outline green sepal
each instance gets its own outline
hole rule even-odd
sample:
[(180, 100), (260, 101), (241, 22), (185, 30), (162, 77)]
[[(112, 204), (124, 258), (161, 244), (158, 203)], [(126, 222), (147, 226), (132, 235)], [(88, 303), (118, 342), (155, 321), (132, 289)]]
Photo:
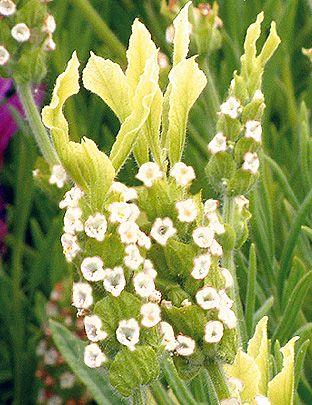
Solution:
[(243, 162), (244, 156), (247, 152), (256, 152), (260, 149), (260, 144), (255, 141), (255, 140), (251, 138), (241, 137), (235, 145), (234, 154), (236, 162), (240, 165)]
[(111, 268), (122, 265), (124, 258), (124, 246), (121, 242), (119, 237), (114, 233), (112, 234), (107, 234), (103, 242), (100, 242), (92, 238), (87, 238), (84, 250), (90, 255), (94, 256), (98, 256), (102, 258), (105, 266), (109, 266)]
[(225, 283), (224, 278), (221, 273), (217, 262), (211, 265), (207, 276), (206, 276), (204, 280), (204, 284), (207, 285), (211, 286), (218, 290), (223, 289)]
[(244, 170), (241, 168), (236, 171), (234, 175), (230, 180), (227, 187), (227, 192), (229, 196), (231, 196), (244, 195), (248, 193), (255, 184), (257, 181), (259, 177), (259, 173), (253, 174), (248, 171)]
[(240, 248), (246, 241), (249, 235), (248, 224), (251, 217), (251, 213), (245, 208), (243, 208), (240, 213), (237, 212), (235, 216), (236, 218), (234, 221), (234, 226), (236, 237), (235, 249), (236, 248)]
[(228, 224), (224, 224), (225, 232), (222, 234), (216, 236), (217, 241), (220, 243), (224, 251), (229, 251), (233, 250), (235, 245), (236, 239), (236, 235), (235, 231), (232, 226)]
[(217, 132), (221, 132), (226, 135), (227, 139), (231, 141), (236, 141), (240, 135), (242, 130), (242, 126), (239, 120), (237, 119), (232, 119), (230, 116), (222, 114), (224, 115), (221, 115), (217, 123)]
[(195, 377), (199, 372), (204, 363), (205, 358), (201, 350), (196, 349), (191, 356), (176, 356), (173, 358), (174, 364), (177, 370), (180, 377), (188, 381)]
[(178, 279), (182, 279), (187, 277), (190, 273), (192, 269), (194, 259), (197, 254), (199, 250), (198, 247), (193, 244), (186, 244), (173, 239), (170, 239), (167, 243), (164, 249), (164, 252), (167, 264), (167, 269), (165, 270), (170, 272), (174, 278)]
[(220, 342), (217, 347), (217, 349), (218, 357), (225, 362), (232, 363), (234, 360), (235, 356), (237, 352), (238, 342), (238, 338), (237, 333), (235, 329), (225, 329), (224, 332), (223, 336)]
[(216, 192), (219, 192), (225, 188), (225, 182), (232, 177), (235, 171), (236, 166), (234, 161), (232, 157), (229, 153), (225, 152), (219, 152), (211, 157), (205, 169), (206, 174), (209, 182)]
[(27, 52), (23, 52), (18, 62), (14, 68), (14, 77), (17, 82), (28, 83), (26, 82), (39, 83), (43, 79), (47, 72), (46, 63), (46, 54), (39, 48), (32, 48)]
[(250, 120), (254, 120), (261, 121), (263, 114), (263, 113), (265, 109), (264, 98), (253, 98), (249, 103), (245, 105), (242, 114), (242, 122), (245, 123)]

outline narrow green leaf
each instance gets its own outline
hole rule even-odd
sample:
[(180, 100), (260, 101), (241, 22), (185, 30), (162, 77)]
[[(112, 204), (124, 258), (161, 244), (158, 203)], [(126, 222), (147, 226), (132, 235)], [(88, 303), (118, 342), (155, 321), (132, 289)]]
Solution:
[(274, 302), (274, 297), (272, 296), (271, 295), (255, 313), (254, 316), (254, 324), (257, 324), (262, 317), (263, 319), (263, 316), (267, 315), (272, 307)]
[(246, 325), (247, 331), (249, 338), (252, 336), (253, 330), (253, 315), (255, 311), (255, 288), (257, 268), (256, 253), (254, 244), (252, 244), (250, 248), (249, 255), (248, 278), (247, 284), (246, 301), (246, 307), (245, 311)]

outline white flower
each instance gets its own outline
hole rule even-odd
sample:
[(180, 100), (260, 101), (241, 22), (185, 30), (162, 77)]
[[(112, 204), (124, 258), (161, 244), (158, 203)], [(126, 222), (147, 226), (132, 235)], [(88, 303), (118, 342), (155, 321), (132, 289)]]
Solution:
[(63, 403), (63, 401), (61, 397), (57, 395), (52, 395), (51, 397), (47, 399), (46, 405), (62, 405)]
[(213, 139), (209, 142), (208, 147), (209, 152), (214, 155), (215, 154), (221, 152), (226, 151), (227, 147), (227, 140), (223, 133), (220, 132), (216, 134)]
[(43, 356), (45, 353), (47, 349), (47, 343), (43, 338), (39, 343), (36, 349), (36, 355), (39, 356)]
[(218, 321), (209, 321), (205, 326), (205, 333), (204, 340), (208, 343), (217, 343), (221, 340), (223, 336), (223, 332), (224, 328), (222, 322)]
[(46, 18), (44, 22), (44, 27), (43, 25), (42, 31), (48, 33), (53, 34), (56, 28), (56, 23), (54, 18), (53, 15), (49, 14)]
[(223, 253), (223, 250), (221, 245), (214, 239), (213, 240), (210, 247), (210, 253), (214, 256), (221, 257)]
[(227, 398), (229, 399), (225, 399), (220, 401), (220, 405), (241, 405), (241, 403), (238, 399), (234, 398)]
[(167, 68), (169, 64), (168, 65), (168, 60), (167, 56), (163, 53), (162, 52), (158, 52), (158, 56), (157, 58), (159, 67), (162, 69), (163, 69)]
[(143, 265), (143, 269), (144, 273), (148, 275), (153, 279), (155, 279), (157, 275), (157, 271), (154, 268), (153, 264), (150, 259), (145, 259)]
[(106, 291), (110, 292), (115, 297), (119, 296), (124, 289), (126, 284), (126, 281), (124, 275), (123, 269), (120, 267), (116, 267), (112, 269), (105, 269), (104, 272), (104, 278), (103, 285)]
[(100, 318), (96, 315), (92, 315), (90, 316), (86, 316), (84, 319), (84, 324), (86, 333), (89, 340), (93, 342), (97, 342), (103, 340), (107, 337), (107, 333), (101, 329), (102, 327), (102, 322)]
[(242, 166), (243, 170), (249, 171), (250, 173), (255, 174), (256, 174), (259, 168), (259, 163), (260, 165), (259, 159), (257, 153), (247, 152), (244, 156), (244, 162)]
[(140, 213), (139, 209), (138, 208), (134, 203), (130, 204), (123, 202), (114, 202), (109, 205), (108, 210), (110, 214), (109, 220), (113, 223), (122, 223), (128, 221), (136, 221)]
[(160, 169), (160, 168), (156, 163), (152, 162), (147, 162), (142, 165), (139, 169), (139, 171), (135, 178), (137, 178), (143, 182), (146, 187), (151, 187), (155, 181), (163, 177), (163, 173)]
[(165, 308), (169, 309), (173, 307), (172, 302), (173, 301), (167, 300), (162, 300), (161, 302), (161, 306), (165, 307)]
[(214, 236), (214, 232), (208, 227), (199, 227), (194, 230), (192, 235), (194, 240), (195, 244), (202, 248), (206, 248), (210, 247), (213, 241)]
[(160, 291), (156, 290), (155, 289), (149, 297), (148, 296), (148, 301), (151, 302), (159, 304), (161, 301), (162, 295)]
[(151, 230), (151, 235), (156, 241), (157, 242), (162, 245), (165, 246), (169, 238), (173, 236), (176, 232), (176, 230), (173, 226), (173, 221), (169, 218), (168, 217), (161, 219), (162, 218), (157, 218), (154, 223)]
[(176, 341), (173, 328), (172, 327), (169, 323), (162, 321), (164, 322), (160, 322), (160, 333), (162, 337), (162, 339), (161, 344), (165, 346), (165, 350), (170, 351), (171, 351), (175, 350), (177, 342)]
[(211, 212), (213, 213), (209, 213), (206, 215), (209, 221), (209, 226), (212, 230), (215, 233), (219, 235), (224, 233), (225, 232), (225, 228), (223, 224), (220, 221), (218, 216), (216, 212)]
[(196, 300), (199, 306), (206, 310), (217, 308), (219, 307), (220, 302), (220, 298), (218, 293), (214, 288), (209, 286), (205, 286), (200, 290), (196, 293)]
[(75, 186), (65, 193), (64, 197), (60, 202), (58, 207), (62, 209), (70, 207), (73, 208), (78, 206), (78, 203), (80, 199), (84, 194), (84, 193), (79, 187)]
[(139, 341), (140, 328), (138, 322), (134, 319), (132, 318), (128, 320), (123, 320), (119, 322), (119, 325), (116, 331), (116, 335), (117, 339), (121, 344), (127, 346), (132, 352), (135, 348), (135, 346)]
[(151, 241), (150, 239), (144, 232), (140, 231), (138, 233), (138, 238), (137, 243), (140, 247), (144, 247), (147, 251), (148, 250), (151, 248)]
[(143, 298), (148, 298), (155, 290), (155, 286), (154, 281), (150, 274), (146, 274), (144, 271), (138, 273), (133, 277), (133, 281), (136, 294)]
[(186, 186), (196, 178), (194, 170), (192, 166), (188, 166), (184, 163), (183, 162), (179, 162), (174, 165), (170, 171), (170, 175), (175, 179), (177, 184), (182, 186)]
[(249, 206), (249, 200), (243, 195), (239, 195), (241, 196), (236, 196), (234, 199), (235, 204), (237, 205), (239, 211), (241, 212), (244, 207), (248, 208)]
[(87, 257), (82, 261), (81, 266), (81, 270), (83, 275), (86, 280), (91, 281), (99, 281), (104, 279), (105, 273), (103, 267), (103, 262), (101, 258), (97, 257)]
[(183, 300), (180, 305), (182, 307), (186, 307), (192, 305), (191, 301), (190, 300), (186, 298), (186, 299)]
[(110, 191), (113, 192), (120, 194), (125, 202), (136, 200), (138, 197), (137, 192), (134, 188), (130, 188), (123, 184), (124, 183), (117, 182), (113, 182), (113, 183), (110, 188)]
[(73, 234), (77, 232), (81, 232), (84, 229), (83, 224), (80, 219), (82, 214), (81, 208), (77, 207), (71, 207), (67, 209), (67, 210), (64, 217), (64, 228), (63, 228), (65, 233), (69, 233)]
[(148, 302), (150, 303), (143, 304), (141, 308), (140, 312), (143, 318), (142, 319), (141, 324), (146, 327), (150, 328), (156, 325), (160, 322), (161, 318), (160, 313), (161, 315), (161, 311), (159, 306), (155, 303), (154, 303)]
[(84, 362), (87, 366), (91, 368), (95, 368), (99, 367), (107, 360), (106, 357), (99, 347), (96, 343), (91, 343), (85, 347), (84, 354)]
[(271, 401), (267, 397), (260, 395), (256, 395), (254, 398), (255, 404), (258, 405), (271, 405)]
[(220, 301), (219, 309), (226, 308), (224, 309), (228, 309), (232, 308), (233, 302), (233, 300), (226, 294), (225, 290), (221, 290), (217, 293), (219, 293)]
[(236, 119), (241, 110), (239, 101), (235, 98), (236, 97), (231, 96), (220, 106), (220, 110), (222, 114), (230, 116), (232, 119)]
[(73, 284), (72, 303), (72, 305), (79, 309), (87, 309), (93, 304), (92, 287), (87, 283), (79, 282)]
[(219, 320), (223, 322), (229, 329), (232, 329), (236, 327), (237, 323), (237, 319), (235, 314), (234, 311), (224, 306), (219, 310), (218, 315)]
[(207, 215), (213, 213), (218, 209), (219, 205), (219, 201), (217, 200), (212, 199), (208, 199), (204, 204), (204, 213), (207, 217)]
[(93, 215), (90, 215), (85, 223), (85, 232), (88, 236), (97, 240), (98, 241), (103, 241), (105, 237), (105, 235), (107, 228), (107, 222), (105, 216), (99, 213), (97, 213)]
[(24, 23), (18, 23), (12, 28), (11, 33), (12, 36), (16, 41), (21, 43), (24, 42), (28, 41), (30, 37), (30, 30), (26, 24)]
[(16, 7), (15, 3), (11, 0), (0, 0), (0, 14), (4, 16), (9, 16), (13, 15), (16, 11)]
[(126, 247), (125, 250), (126, 255), (124, 259), (124, 263), (125, 263), (127, 267), (133, 270), (137, 270), (139, 267), (144, 261), (144, 259), (141, 255), (139, 250), (137, 246), (131, 244)]
[(177, 343), (176, 349), (177, 354), (184, 356), (188, 356), (192, 355), (195, 349), (195, 342), (192, 338), (182, 335), (178, 335), (176, 339)]
[(254, 139), (256, 142), (261, 143), (262, 129), (261, 123), (259, 121), (251, 120), (249, 121), (247, 121), (245, 125), (246, 127), (245, 137)]
[(0, 66), (4, 66), (9, 60), (10, 59), (10, 55), (6, 48), (2, 46), (0, 46)]
[(261, 90), (257, 89), (254, 94), (253, 96), (253, 100), (264, 101), (264, 96)]
[(208, 274), (210, 268), (211, 262), (211, 256), (208, 254), (204, 254), (199, 256), (194, 259), (194, 266), (191, 274), (193, 278), (200, 280), (200, 279), (204, 279)]
[(53, 39), (52, 34), (48, 34), (48, 36), (44, 42), (43, 49), (48, 52), (54, 51), (56, 48), (56, 44)]
[(232, 287), (234, 283), (233, 278), (229, 270), (225, 268), (221, 268), (220, 270), (222, 275), (224, 278), (225, 284), (224, 288), (227, 289)]
[(173, 43), (175, 31), (174, 27), (172, 24), (166, 28), (165, 36), (166, 38), (167, 43), (171, 44), (172, 43)]
[(77, 238), (76, 236), (69, 233), (64, 233), (61, 237), (61, 241), (63, 249), (63, 252), (65, 256), (67, 261), (70, 262), (76, 257), (77, 253), (81, 250), (80, 247), (77, 242)]
[(62, 188), (66, 182), (67, 181), (67, 177), (66, 173), (64, 169), (61, 165), (53, 165), (51, 175), (49, 179), (49, 183), (52, 184), (57, 184), (55, 185), (59, 188)]
[(45, 365), (47, 365), (51, 366), (56, 364), (58, 356), (58, 353), (55, 348), (52, 347), (46, 351), (45, 350), (43, 361)]
[(197, 216), (198, 213), (196, 205), (193, 199), (186, 199), (188, 200), (181, 201), (176, 203), (176, 208), (178, 212), (178, 217), (179, 221), (184, 222), (191, 222), (195, 220)]
[(118, 232), (120, 236), (122, 243), (127, 244), (134, 244), (137, 242), (140, 230), (139, 227), (135, 222), (131, 221), (127, 221), (122, 223), (121, 223), (118, 228)]
[(60, 375), (60, 387), (63, 389), (69, 389), (73, 387), (75, 383), (76, 379), (74, 374), (71, 373), (66, 371)]

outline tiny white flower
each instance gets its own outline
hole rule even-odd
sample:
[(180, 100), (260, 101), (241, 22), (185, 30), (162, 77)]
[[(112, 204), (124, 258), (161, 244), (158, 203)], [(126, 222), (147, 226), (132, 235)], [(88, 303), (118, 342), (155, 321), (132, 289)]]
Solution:
[(202, 248), (206, 248), (210, 247), (214, 239), (214, 232), (208, 227), (199, 227), (194, 230), (192, 235), (194, 240), (195, 244)]
[(169, 44), (173, 43), (174, 39), (175, 30), (173, 25), (172, 24), (166, 28), (166, 30), (165, 35), (167, 43), (169, 43)]
[(118, 232), (120, 236), (121, 242), (125, 244), (134, 244), (137, 242), (140, 230), (138, 225), (135, 222), (131, 221), (127, 221), (122, 223), (121, 223), (118, 228)]
[(53, 34), (56, 28), (56, 23), (54, 18), (53, 15), (49, 14), (46, 18), (44, 22), (44, 27), (43, 25), (42, 31), (48, 33)]
[(176, 229), (174, 228), (172, 220), (168, 217), (161, 219), (162, 218), (157, 218), (154, 223), (151, 230), (151, 235), (155, 241), (162, 245), (165, 246), (169, 238), (173, 236), (176, 232)]
[(220, 301), (219, 309), (226, 308), (224, 309), (228, 309), (232, 308), (233, 304), (233, 300), (226, 294), (225, 290), (221, 290), (217, 293), (219, 293)]
[(10, 58), (10, 55), (6, 48), (2, 46), (0, 46), (0, 66), (2, 66), (6, 65)]
[(138, 233), (138, 238), (137, 243), (140, 247), (144, 247), (147, 251), (148, 250), (151, 248), (151, 241), (150, 239), (144, 232), (140, 231)]
[(154, 268), (153, 264), (150, 259), (145, 259), (143, 265), (143, 269), (144, 273), (148, 275), (153, 279), (155, 279), (157, 276), (157, 272)]
[(161, 302), (161, 306), (165, 307), (165, 308), (169, 309), (173, 307), (172, 301), (168, 300), (162, 300)]
[(224, 288), (227, 289), (232, 287), (234, 283), (233, 278), (229, 270), (225, 268), (221, 268), (221, 273), (224, 278), (225, 284)]
[(178, 335), (176, 339), (177, 343), (176, 349), (177, 354), (184, 356), (188, 356), (192, 355), (195, 349), (195, 342), (192, 338), (182, 335)]
[(54, 40), (53, 39), (52, 34), (48, 34), (48, 35), (44, 43), (43, 47), (44, 51), (49, 52), (51, 52), (55, 50), (56, 48), (56, 44)]
[(160, 317), (161, 312), (160, 307), (155, 303), (154, 303), (148, 302), (150, 303), (143, 304), (140, 311), (142, 318), (141, 324), (146, 327), (149, 328), (153, 327), (159, 323), (161, 319), (161, 315)]
[(65, 171), (63, 167), (60, 165), (55, 165), (52, 167), (52, 171), (51, 175), (49, 179), (49, 183), (52, 184), (57, 184), (55, 185), (59, 188), (63, 188), (67, 180), (67, 176)]
[(47, 365), (51, 366), (56, 364), (58, 356), (58, 353), (55, 348), (51, 347), (51, 348), (45, 351), (43, 361), (45, 365)]
[(130, 188), (123, 184), (124, 183), (117, 182), (113, 182), (113, 183), (110, 188), (110, 191), (113, 192), (120, 194), (125, 202), (136, 200), (138, 197), (137, 191), (133, 188)]
[(238, 116), (241, 110), (241, 107), (239, 102), (235, 97), (231, 96), (220, 106), (220, 110), (222, 114), (230, 116), (232, 119), (236, 119)]
[(223, 332), (224, 328), (222, 322), (218, 321), (209, 321), (205, 326), (205, 333), (204, 340), (208, 343), (217, 343), (221, 340), (223, 336)]
[(62, 209), (71, 207), (72, 208), (77, 207), (78, 203), (80, 199), (84, 194), (84, 193), (79, 187), (75, 186), (65, 193), (64, 197), (60, 202), (58, 207)]
[(102, 322), (100, 318), (96, 315), (92, 315), (90, 316), (86, 316), (84, 319), (84, 324), (86, 333), (89, 340), (93, 342), (97, 342), (103, 340), (107, 337), (107, 333), (106, 332), (102, 330)]
[(199, 256), (194, 259), (194, 266), (191, 274), (193, 278), (200, 280), (205, 278), (208, 274), (210, 268), (211, 262), (211, 256), (208, 254), (204, 254)]
[(12, 28), (11, 33), (12, 36), (16, 41), (21, 43), (24, 42), (28, 41), (30, 37), (30, 30), (26, 24), (24, 23), (18, 23)]
[(39, 176), (40, 172), (38, 168), (36, 170), (35, 168), (32, 172), (33, 177), (35, 178)]
[(226, 151), (227, 147), (227, 140), (223, 133), (220, 132), (216, 134), (213, 139), (209, 142), (208, 147), (209, 152), (213, 155), (218, 153)]
[(256, 395), (254, 398), (255, 404), (258, 405), (271, 405), (271, 401), (267, 397), (260, 395)]
[(124, 261), (125, 265), (129, 268), (133, 270), (137, 270), (139, 267), (144, 261), (144, 259), (141, 255), (139, 250), (137, 246), (135, 245), (129, 244), (125, 249), (126, 257), (125, 255)]
[(169, 323), (162, 321), (164, 322), (160, 322), (160, 332), (162, 339), (161, 344), (164, 345), (166, 351), (174, 351), (177, 343), (175, 338), (174, 331), (172, 327)]
[(220, 303), (220, 297), (218, 293), (214, 288), (209, 286), (205, 286), (200, 290), (196, 293), (196, 300), (199, 306), (206, 310), (215, 309), (213, 308), (218, 308)]
[(51, 397), (47, 399), (46, 405), (62, 405), (63, 403), (63, 401), (61, 397), (57, 395), (52, 395)]
[(180, 305), (182, 307), (186, 307), (192, 305), (191, 301), (186, 298), (186, 299), (183, 300)]
[(223, 250), (221, 245), (214, 239), (213, 240), (210, 246), (210, 253), (214, 256), (221, 257), (223, 253)]
[(103, 267), (103, 262), (101, 258), (97, 257), (87, 257), (82, 261), (81, 266), (81, 271), (85, 279), (89, 281), (98, 281), (103, 280), (105, 275)]
[(220, 405), (241, 405), (241, 402), (236, 398), (230, 398), (222, 400), (221, 399)]
[(209, 213), (206, 215), (209, 221), (209, 226), (212, 230), (215, 233), (219, 235), (224, 233), (225, 232), (225, 228), (223, 224), (220, 221), (218, 216), (216, 212), (212, 212), (214, 213)]
[(36, 355), (39, 356), (43, 356), (45, 353), (47, 349), (47, 344), (46, 340), (42, 339), (39, 343), (36, 349)]
[(140, 166), (138, 173), (136, 176), (139, 180), (143, 182), (146, 187), (151, 187), (155, 181), (163, 177), (164, 173), (160, 170), (160, 168), (156, 163), (152, 162), (147, 162)]
[(116, 267), (112, 269), (105, 269), (104, 272), (104, 278), (103, 285), (106, 291), (110, 292), (115, 297), (119, 296), (124, 289), (126, 284), (126, 281), (124, 275), (123, 269), (120, 267)]
[(3, 16), (9, 16), (13, 15), (16, 11), (16, 4), (11, 0), (0, 0), (0, 14)]
[(92, 287), (87, 283), (79, 282), (73, 284), (72, 301), (72, 305), (79, 309), (87, 309), (93, 304)]
[(243, 170), (249, 171), (250, 173), (255, 174), (256, 174), (259, 168), (260, 163), (259, 160), (257, 153), (247, 152), (244, 156), (244, 162), (242, 166)]
[(66, 371), (60, 375), (60, 387), (63, 389), (69, 389), (73, 387), (75, 383), (76, 379), (74, 374), (71, 373)]
[(198, 212), (196, 205), (193, 199), (186, 199), (188, 200), (181, 201), (176, 203), (176, 208), (178, 212), (178, 217), (179, 221), (184, 222), (192, 222), (196, 219)]
[(158, 52), (158, 56), (157, 58), (159, 67), (162, 69), (164, 69), (168, 67), (169, 65), (167, 56), (163, 53), (162, 52)]
[(264, 95), (261, 90), (257, 89), (254, 94), (253, 96), (253, 100), (264, 101)]
[(188, 166), (184, 163), (183, 162), (179, 162), (174, 165), (170, 171), (170, 175), (175, 179), (177, 184), (182, 186), (186, 186), (190, 183), (196, 178), (194, 170), (192, 166)]
[(95, 368), (99, 367), (107, 360), (106, 357), (99, 347), (96, 343), (91, 343), (85, 347), (84, 354), (84, 362), (87, 366), (91, 368)]
[(148, 298), (148, 301), (154, 303), (159, 304), (161, 302), (162, 296), (161, 292), (157, 290), (154, 290)]
[(67, 209), (67, 210), (64, 217), (64, 232), (67, 233), (75, 234), (76, 232), (80, 232), (84, 230), (83, 224), (80, 219), (82, 214), (81, 208), (77, 207), (71, 207)]
[(262, 127), (260, 122), (259, 121), (251, 120), (249, 121), (247, 121), (245, 125), (246, 129), (245, 136), (247, 138), (251, 138), (255, 140), (256, 142), (261, 143), (262, 131)]
[(153, 278), (148, 274), (147, 274), (143, 271), (136, 274), (133, 279), (134, 286), (136, 294), (143, 298), (148, 298), (155, 290), (155, 286)]
[(237, 319), (235, 314), (234, 311), (224, 306), (219, 310), (218, 315), (219, 320), (223, 322), (229, 329), (232, 329), (236, 327), (237, 323)]
[(132, 352), (135, 348), (135, 346), (139, 341), (140, 328), (138, 322), (134, 319), (132, 318), (128, 320), (123, 320), (119, 322), (119, 325), (116, 331), (116, 335), (117, 339), (121, 344), (127, 346)]
[(219, 201), (214, 199), (208, 199), (204, 204), (204, 214), (207, 215), (213, 213), (218, 209), (219, 205)]
[(77, 242), (77, 236), (69, 233), (64, 233), (61, 237), (61, 241), (63, 249), (63, 252), (65, 256), (67, 261), (70, 262), (73, 260), (81, 249), (78, 243)]
[(236, 196), (234, 199), (234, 201), (240, 212), (241, 212), (244, 207), (248, 208), (249, 206), (249, 200), (243, 195), (239, 195), (241, 196)]
[(103, 241), (105, 237), (105, 235), (107, 228), (107, 222), (105, 216), (99, 213), (95, 213), (97, 214), (91, 215), (89, 216), (85, 223), (85, 232), (88, 236), (97, 240), (98, 241)]
[(113, 223), (122, 223), (128, 221), (136, 221), (140, 213), (139, 209), (138, 208), (135, 204), (130, 204), (123, 202), (114, 202), (109, 205), (108, 210), (110, 214), (109, 220)]

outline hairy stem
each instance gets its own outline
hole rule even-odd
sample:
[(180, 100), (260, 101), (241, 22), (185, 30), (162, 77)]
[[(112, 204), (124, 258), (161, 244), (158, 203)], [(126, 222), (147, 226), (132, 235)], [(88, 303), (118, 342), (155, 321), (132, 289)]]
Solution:
[(229, 390), (227, 385), (226, 378), (220, 364), (217, 360), (211, 358), (206, 364), (206, 368), (218, 397), (219, 401), (229, 398), (230, 396)]

